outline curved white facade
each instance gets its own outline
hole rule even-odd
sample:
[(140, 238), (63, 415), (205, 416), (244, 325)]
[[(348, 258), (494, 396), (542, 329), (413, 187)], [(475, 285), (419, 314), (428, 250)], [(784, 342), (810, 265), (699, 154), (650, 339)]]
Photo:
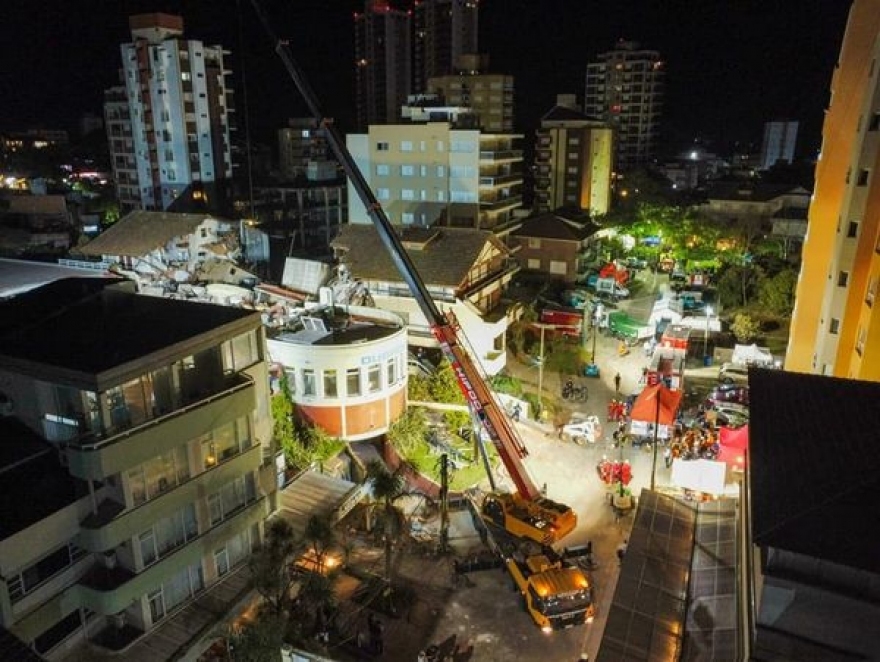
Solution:
[(347, 306), (344, 311), (351, 321), (348, 329), (333, 337), (304, 331), (294, 334), (280, 334), (266, 341), (271, 361), (284, 370), (291, 390), (297, 416), (303, 420), (319, 426), (330, 434), (349, 441), (373, 437), (387, 432), (388, 428), (405, 410), (407, 379), (407, 335), (402, 320), (393, 314), (373, 308)]

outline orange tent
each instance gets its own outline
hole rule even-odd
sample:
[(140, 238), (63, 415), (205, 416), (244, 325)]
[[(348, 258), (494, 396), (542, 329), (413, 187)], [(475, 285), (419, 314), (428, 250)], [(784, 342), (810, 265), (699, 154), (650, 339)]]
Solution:
[(661, 426), (670, 426), (674, 425), (682, 396), (682, 391), (672, 390), (661, 384), (645, 387), (635, 400), (630, 415), (631, 420), (651, 424), (657, 423)]

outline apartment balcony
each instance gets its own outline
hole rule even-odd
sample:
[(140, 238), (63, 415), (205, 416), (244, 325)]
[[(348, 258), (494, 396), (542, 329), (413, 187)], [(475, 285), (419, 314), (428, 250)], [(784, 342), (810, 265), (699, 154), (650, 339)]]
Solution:
[(498, 212), (519, 207), (522, 203), (522, 195), (515, 195), (495, 200), (480, 200), (480, 212)]
[(151, 418), (137, 425), (103, 436), (88, 435), (69, 439), (66, 443), (65, 452), (71, 474), (82, 479), (101, 480), (135, 466), (153, 457), (171, 450), (187, 440), (200, 436), (249, 413), (255, 408), (255, 386), (251, 379), (243, 375), (235, 375), (219, 384), (217, 388), (203, 393), (183, 406), (166, 414)]
[(482, 151), (479, 152), (479, 159), (481, 163), (497, 163), (518, 161), (522, 160), (523, 154), (522, 150), (500, 150)]
[(481, 176), (479, 179), (479, 186), (482, 188), (492, 188), (510, 185), (513, 184), (522, 184), (523, 179), (521, 173), (514, 173), (514, 174), (495, 176)]
[(83, 521), (77, 542), (78, 546), (92, 552), (102, 552), (110, 550), (142, 532), (146, 525), (172, 515), (187, 505), (217, 491), (224, 485), (235, 478), (259, 469), (262, 459), (262, 448), (259, 442), (232, 458), (194, 476), (175, 487), (135, 508), (127, 510), (120, 504), (108, 498), (99, 505), (97, 512), (91, 514)]
[(97, 565), (75, 585), (65, 591), (65, 596), (74, 600), (77, 605), (103, 615), (109, 615), (121, 612), (136, 600), (185, 568), (199, 562), (211, 554), (228, 539), (267, 517), (269, 513), (269, 499), (262, 497), (242, 507), (237, 513), (139, 573), (135, 573), (123, 568)]

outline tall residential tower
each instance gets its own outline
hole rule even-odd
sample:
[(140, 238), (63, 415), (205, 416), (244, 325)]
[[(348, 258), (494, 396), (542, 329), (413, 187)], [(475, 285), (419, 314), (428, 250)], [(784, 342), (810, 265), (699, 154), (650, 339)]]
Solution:
[(877, 177), (880, 160), (880, 0), (862, 0), (853, 3), (837, 65), (831, 83), (831, 101), (824, 120), (822, 150), (816, 168), (816, 182), (808, 219), (808, 228), (790, 333), (786, 364), (787, 370), (880, 381), (880, 303), (877, 299), (880, 276), (880, 181)]
[(618, 169), (623, 170), (647, 163), (655, 156), (663, 101), (665, 67), (657, 51), (640, 49), (637, 42), (620, 40), (613, 50), (599, 54), (596, 60), (587, 65), (584, 113), (611, 123), (616, 133), (616, 164)]
[(105, 116), (111, 157), (119, 201), (125, 207), (152, 210), (167, 209), (194, 184), (208, 196), (209, 207), (225, 191), (232, 176), (229, 114), (232, 110), (232, 92), (225, 81), (230, 72), (224, 65), (225, 50), (183, 37), (183, 20), (179, 16), (155, 13), (132, 16), (129, 21), (132, 41), (121, 45), (123, 85), (105, 91)]
[(415, 33), (413, 46), (414, 50), (414, 89), (415, 93), (426, 92), (430, 78), (452, 74), (457, 67), (458, 59), (463, 55), (476, 54), (478, 50), (478, 0), (416, 0), (414, 8)]
[(360, 129), (365, 130), (369, 125), (392, 123), (398, 121), (401, 106), (405, 103), (411, 89), (411, 16), (406, 12), (394, 10), (386, 0), (367, 0), (364, 12), (355, 15), (355, 49), (357, 121)]

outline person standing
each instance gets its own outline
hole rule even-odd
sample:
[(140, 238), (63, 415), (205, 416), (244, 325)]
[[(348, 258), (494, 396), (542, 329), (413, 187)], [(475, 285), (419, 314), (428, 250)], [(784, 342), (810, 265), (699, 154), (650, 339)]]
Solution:
[(621, 376), (619, 372), (617, 372), (614, 378), (615, 390), (618, 395), (620, 392)]

